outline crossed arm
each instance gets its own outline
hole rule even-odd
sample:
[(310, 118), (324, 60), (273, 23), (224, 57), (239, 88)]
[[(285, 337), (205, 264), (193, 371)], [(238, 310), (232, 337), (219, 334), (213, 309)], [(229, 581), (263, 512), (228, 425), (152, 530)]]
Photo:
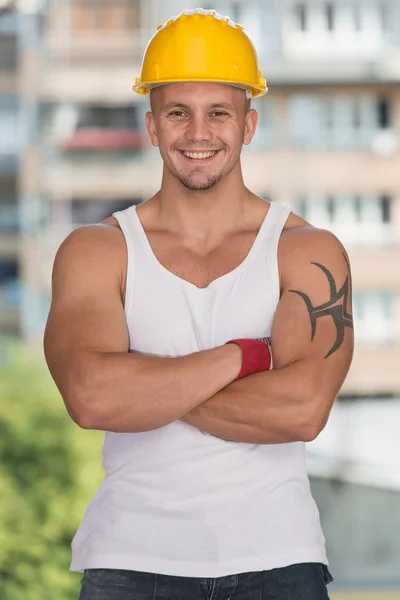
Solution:
[(308, 227), (285, 229), (279, 245), (279, 260), (281, 297), (275, 314), (271, 335), (275, 368), (271, 372), (258, 373), (234, 382), (240, 370), (241, 350), (232, 344), (176, 358), (149, 356), (129, 353), (129, 334), (121, 294), (121, 280), (126, 249), (122, 233), (114, 227), (103, 225), (79, 227), (62, 244), (55, 259), (52, 281), (53, 297), (44, 337), (45, 356), (51, 373), (72, 419), (83, 428), (122, 433), (134, 433), (156, 429), (178, 420), (226, 440), (266, 444), (313, 439), (325, 425), (335, 398), (348, 371), (353, 351), (353, 335), (351, 315), (351, 282), (347, 255), (338, 240), (327, 232)]
[(271, 444), (314, 440), (326, 424), (333, 404), (350, 367), (353, 351), (353, 329), (351, 303), (351, 277), (348, 257), (342, 245), (331, 233), (311, 228), (287, 230), (280, 252), (281, 296), (274, 318), (271, 335), (274, 364), (273, 371), (258, 373), (232, 383), (185, 415), (181, 420), (188, 424), (213, 435), (230, 441), (264, 444)]

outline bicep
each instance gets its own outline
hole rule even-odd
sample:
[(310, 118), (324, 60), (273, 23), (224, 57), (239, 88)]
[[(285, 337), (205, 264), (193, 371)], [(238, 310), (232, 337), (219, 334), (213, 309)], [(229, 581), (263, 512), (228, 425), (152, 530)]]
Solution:
[(275, 367), (279, 368), (298, 361), (303, 361), (305, 367), (321, 390), (336, 396), (349, 369), (353, 352), (353, 329), (351, 299), (351, 278), (349, 261), (346, 252), (337, 239), (325, 232), (318, 232), (316, 236), (311, 236), (311, 241), (296, 253), (292, 252), (287, 259), (283, 260), (285, 270), (283, 292), (274, 318), (271, 337), (274, 362)]
[(121, 352), (128, 351), (129, 341), (127, 326), (120, 291), (118, 248), (118, 232), (110, 232), (99, 229), (75, 231), (63, 243), (58, 251), (54, 262), (52, 284), (52, 300), (44, 335), (44, 352), (50, 372), (65, 401), (73, 398), (81, 380), (85, 379), (91, 358), (100, 352)]

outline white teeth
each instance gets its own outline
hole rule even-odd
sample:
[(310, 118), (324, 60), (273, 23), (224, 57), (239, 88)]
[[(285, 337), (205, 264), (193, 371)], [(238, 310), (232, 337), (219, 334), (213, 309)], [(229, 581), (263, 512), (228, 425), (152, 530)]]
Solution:
[(204, 153), (196, 153), (188, 152), (184, 151), (183, 154), (187, 157), (197, 159), (203, 159), (208, 158), (216, 154), (216, 151)]

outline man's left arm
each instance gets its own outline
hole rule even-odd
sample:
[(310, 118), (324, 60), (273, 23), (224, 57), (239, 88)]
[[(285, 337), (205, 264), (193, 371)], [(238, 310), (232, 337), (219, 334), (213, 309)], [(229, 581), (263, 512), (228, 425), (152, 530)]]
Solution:
[(281, 296), (274, 318), (271, 335), (274, 370), (257, 373), (234, 382), (184, 416), (181, 420), (203, 431), (229, 441), (263, 444), (271, 444), (314, 440), (326, 425), (332, 406), (350, 367), (353, 353), (353, 329), (351, 299), (351, 277), (348, 256), (340, 242), (331, 233), (311, 227), (304, 227), (286, 231), (280, 250)]

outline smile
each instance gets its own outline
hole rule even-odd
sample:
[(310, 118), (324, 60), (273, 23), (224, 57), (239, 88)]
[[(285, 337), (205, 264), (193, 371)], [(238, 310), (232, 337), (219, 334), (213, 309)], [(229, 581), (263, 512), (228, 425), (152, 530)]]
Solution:
[(213, 158), (219, 151), (198, 152), (180, 151), (185, 158), (191, 161), (205, 161)]

